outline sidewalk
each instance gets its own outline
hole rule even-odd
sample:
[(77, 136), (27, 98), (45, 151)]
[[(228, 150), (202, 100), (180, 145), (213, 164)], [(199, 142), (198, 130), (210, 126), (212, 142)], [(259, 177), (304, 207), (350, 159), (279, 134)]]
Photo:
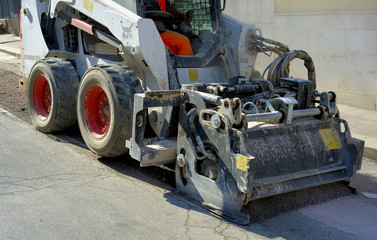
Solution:
[(10, 34), (0, 34), (0, 51), (11, 55), (13, 56), (20, 57), (20, 37), (16, 35)]
[(361, 139), (365, 141), (364, 157), (377, 162), (377, 111), (366, 110), (353, 107), (346, 105), (337, 104), (340, 114), (341, 118), (345, 119), (348, 123), (352, 136), (353, 137)]
[[(353, 137), (361, 139), (365, 141), (364, 157), (372, 160), (377, 161), (377, 111), (373, 111), (361, 109), (345, 105), (338, 105), (340, 116), (348, 122), (351, 132)], [(0, 34), (0, 51), (4, 52), (17, 57), (20, 57), (20, 37), (10, 34)]]

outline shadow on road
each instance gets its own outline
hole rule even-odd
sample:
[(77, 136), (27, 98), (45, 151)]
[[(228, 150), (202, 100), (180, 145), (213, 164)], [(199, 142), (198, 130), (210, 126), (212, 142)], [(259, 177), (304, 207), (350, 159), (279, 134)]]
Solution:
[(122, 175), (125, 175), (156, 186), (163, 188), (170, 191), (175, 188), (175, 178), (174, 165), (169, 165), (158, 167), (140, 167), (140, 163), (136, 160), (132, 158), (128, 155), (117, 157), (112, 158), (104, 157), (99, 157), (98, 161)]
[[(352, 194), (353, 190), (348, 187), (346, 183), (340, 182), (330, 184), (279, 195), (262, 199), (251, 201), (243, 208), (242, 212), (249, 215), (252, 223), (256, 223), (283, 213), (304, 207), (309, 205), (321, 203), (344, 196)], [(187, 203), (187, 199), (174, 192), (175, 184), (175, 174), (173, 165), (161, 167), (151, 167), (141, 168), (138, 161), (135, 160), (128, 156), (113, 158), (106, 158), (102, 157), (97, 159), (103, 164), (119, 173), (119, 174), (128, 176), (164, 189), (169, 191), (163, 195), (168, 202), (183, 209), (199, 211), (218, 218), (218, 216), (211, 213), (201, 206), (193, 202)]]

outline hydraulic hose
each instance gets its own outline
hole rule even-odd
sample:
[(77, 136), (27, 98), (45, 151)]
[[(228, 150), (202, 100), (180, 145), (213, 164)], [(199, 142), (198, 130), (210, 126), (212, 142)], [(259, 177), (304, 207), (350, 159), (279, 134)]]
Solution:
[(259, 79), (253, 78), (251, 81), (256, 84), (265, 83), (266, 83), (269, 89), (269, 96), (268, 94), (267, 99), (270, 99), (271, 98), (274, 91), (274, 87), (272, 83), (270, 83), (272, 82), (264, 79)]
[(316, 80), (315, 67), (312, 59), (305, 51), (299, 50), (295, 50), (293, 51), (287, 52), (281, 55), (274, 60), (266, 69), (263, 74), (263, 78), (268, 69), (268, 74), (267, 78), (275, 87), (280, 86), (280, 79), (283, 78), (289, 77), (289, 69), (290, 65), (289, 65), (291, 61), (297, 58), (304, 60), (304, 65), (307, 69), (308, 76), (308, 80), (312, 80), (314, 84), (314, 88), (316, 88)]
[[(197, 143), (197, 148), (199, 152), (203, 154), (204, 157), (196, 156), (197, 159), (202, 160), (206, 158), (206, 157), (213, 160), (216, 159), (216, 156), (210, 152), (205, 150), (205, 147), (203, 142), (198, 132), (194, 123), (195, 118), (197, 115), (197, 111), (195, 108), (191, 110), (190, 111), (187, 116), (187, 121), (190, 131), (193, 135)], [(197, 153), (194, 150), (195, 154)]]

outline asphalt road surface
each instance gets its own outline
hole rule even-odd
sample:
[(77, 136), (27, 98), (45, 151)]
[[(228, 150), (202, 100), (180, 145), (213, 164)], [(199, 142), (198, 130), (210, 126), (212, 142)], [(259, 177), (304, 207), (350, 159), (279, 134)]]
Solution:
[(98, 157), (86, 148), (75, 129), (55, 135), (48, 135), (37, 132), (31, 126), (27, 116), (25, 94), (18, 89), (18, 81), (19, 59), (0, 53), (0, 239), (377, 239), (377, 163), (364, 159), (363, 168), (355, 177), (351, 184), (356, 190), (355, 195), (352, 190), (341, 183), (328, 185), (255, 201), (245, 207), (244, 212), (250, 214), (253, 221), (249, 226), (239, 226), (211, 214), (202, 208), (182, 198), (174, 193), (174, 172), (168, 168), (139, 168), (137, 162), (128, 157), (110, 159)]

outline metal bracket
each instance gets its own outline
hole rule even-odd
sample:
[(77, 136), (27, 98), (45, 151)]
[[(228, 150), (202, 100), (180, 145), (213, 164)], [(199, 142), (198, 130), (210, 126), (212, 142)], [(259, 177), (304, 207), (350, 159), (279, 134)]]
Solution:
[(237, 98), (231, 99), (227, 98), (223, 100), (221, 105), (219, 109), (218, 108), (218, 112), (228, 117), (230, 121), (231, 125), (231, 126), (236, 125), (240, 125), (242, 120), (242, 106), (239, 98)]
[(152, 143), (146, 143), (144, 138), (145, 134), (145, 130), (147, 123), (148, 107), (180, 106), (180, 91), (176, 90), (167, 90), (165, 91), (149, 91), (139, 94), (135, 94), (134, 99), (133, 126), (132, 138), (126, 141), (126, 147), (130, 149), (130, 156), (139, 161), (141, 166), (151, 166), (172, 163), (176, 161), (176, 147), (177, 143), (175, 138), (169, 139), (158, 139)]
[(294, 106), (298, 104), (298, 102), (296, 99), (289, 97), (280, 97), (282, 98), (277, 98), (270, 100), (266, 102), (267, 106), (269, 106), (269, 104), (277, 111), (281, 108), (282, 108), (288, 112), (286, 112), (285, 123), (288, 124), (288, 125), (292, 123), (293, 115), (293, 110)]
[(339, 113), (338, 109), (336, 105), (336, 96), (334, 92), (322, 92), (320, 96), (320, 105), (327, 107), (329, 116), (333, 116)]

